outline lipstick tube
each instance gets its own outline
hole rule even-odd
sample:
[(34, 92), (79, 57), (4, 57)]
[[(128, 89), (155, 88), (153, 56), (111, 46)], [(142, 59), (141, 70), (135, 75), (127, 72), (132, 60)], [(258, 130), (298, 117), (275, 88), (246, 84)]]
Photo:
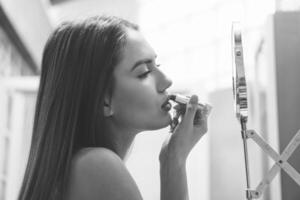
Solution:
[[(171, 94), (170, 96), (169, 94), (169, 99), (172, 100), (177, 103), (184, 104), (188, 104), (188, 103), (190, 99), (190, 97), (179, 94)], [(207, 115), (211, 112), (212, 108), (212, 106), (208, 104), (206, 104), (198, 103), (198, 104), (200, 107), (200, 109), (206, 109), (207, 111)]]

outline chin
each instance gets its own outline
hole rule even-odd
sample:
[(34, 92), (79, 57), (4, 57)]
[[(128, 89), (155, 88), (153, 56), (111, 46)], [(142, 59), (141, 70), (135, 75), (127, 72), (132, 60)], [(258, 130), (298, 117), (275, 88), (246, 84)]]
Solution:
[(153, 125), (151, 130), (155, 130), (165, 128), (170, 125), (172, 118), (171, 120), (171, 115), (169, 114), (167, 115), (162, 118), (156, 118), (161, 120), (158, 121), (154, 124)]
[(150, 127), (143, 131), (153, 131), (165, 128), (170, 125), (168, 123), (167, 125), (155, 126)]
[(149, 117), (148, 119), (155, 119), (153, 120), (144, 121), (143, 131), (149, 131), (156, 130), (168, 127), (171, 123), (172, 120), (171, 115), (170, 113), (164, 113), (162, 116), (161, 114), (157, 116), (157, 115)]

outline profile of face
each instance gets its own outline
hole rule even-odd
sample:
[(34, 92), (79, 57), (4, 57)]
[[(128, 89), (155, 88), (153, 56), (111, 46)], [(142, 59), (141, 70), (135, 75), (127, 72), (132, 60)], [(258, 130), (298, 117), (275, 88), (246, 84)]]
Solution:
[(153, 130), (165, 127), (169, 125), (171, 120), (170, 114), (166, 111), (162, 109), (162, 104), (167, 100), (167, 89), (172, 85), (172, 81), (159, 69), (155, 60), (157, 55), (140, 32), (132, 29), (127, 29), (127, 40), (125, 45), (123, 48), (121, 59), (114, 71), (114, 86), (109, 109), (105, 111), (105, 115), (110, 117), (114, 124), (118, 126), (139, 132), (146, 130)]

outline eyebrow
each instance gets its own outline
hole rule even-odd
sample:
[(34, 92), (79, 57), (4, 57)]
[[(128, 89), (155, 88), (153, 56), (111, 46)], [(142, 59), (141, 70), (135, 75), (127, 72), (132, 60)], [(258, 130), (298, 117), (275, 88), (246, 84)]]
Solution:
[[(154, 59), (145, 58), (147, 59), (143, 59), (136, 62), (131, 69), (131, 71), (132, 71), (140, 65), (143, 64), (148, 64), (154, 61), (152, 60)], [(155, 59), (157, 57), (155, 54)]]

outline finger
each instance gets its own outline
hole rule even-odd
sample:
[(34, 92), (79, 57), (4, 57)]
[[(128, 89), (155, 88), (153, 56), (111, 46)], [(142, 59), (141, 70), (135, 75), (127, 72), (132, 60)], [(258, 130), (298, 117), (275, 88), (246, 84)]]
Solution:
[(177, 104), (173, 107), (174, 109), (174, 110), (183, 114), (184, 114), (186, 109), (186, 105), (184, 104)]
[(189, 124), (193, 124), (193, 120), (195, 116), (196, 110), (197, 112), (198, 102), (198, 97), (196, 95), (192, 95), (192, 97), (191, 97), (189, 102), (186, 107), (186, 111), (182, 121), (183, 121), (183, 123)]
[(173, 108), (173, 109), (177, 110), (181, 109), (181, 105), (180, 104), (176, 104)]
[(201, 122), (202, 114), (203, 116), (203, 111), (199, 109), (198, 108), (195, 114), (194, 121), (194, 125), (199, 124)]
[(185, 114), (186, 106), (187, 105), (182, 104), (178, 104), (173, 107), (174, 108), (173, 115), (174, 117), (178, 117), (178, 118), (184, 115)]
[(207, 119), (208, 117), (205, 113), (201, 112), (202, 113), (198, 116), (197, 117), (198, 112), (196, 115), (194, 121), (194, 128), (198, 129), (201, 133), (206, 133), (208, 129)]
[(173, 118), (171, 123), (170, 126), (170, 132), (173, 133), (179, 122), (179, 119), (178, 121), (179, 116), (177, 117), (175, 117)]

